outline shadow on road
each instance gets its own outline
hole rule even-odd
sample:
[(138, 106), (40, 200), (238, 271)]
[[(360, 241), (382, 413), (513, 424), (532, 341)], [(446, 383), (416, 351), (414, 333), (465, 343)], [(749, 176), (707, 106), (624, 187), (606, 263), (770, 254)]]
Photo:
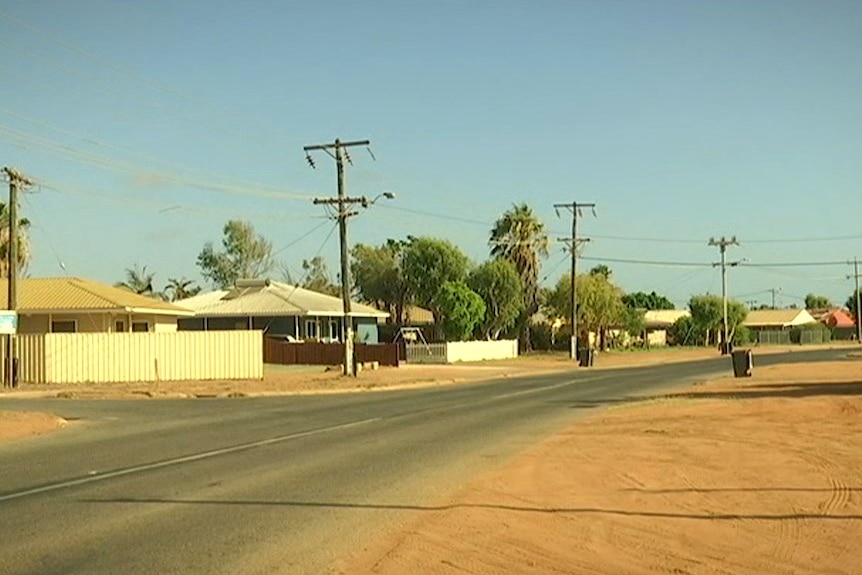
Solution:
[(835, 383), (815, 383), (763, 384), (733, 390), (693, 392), (674, 394), (663, 396), (669, 398), (684, 398), (701, 399), (705, 398), (726, 399), (771, 398), (795, 398), (825, 396), (849, 396), (862, 395), (862, 381)]
[(231, 500), (164, 499), (162, 498), (113, 498), (109, 499), (84, 499), (79, 501), (87, 503), (114, 504), (134, 504), (247, 506), (313, 508), (338, 509), (381, 510), (435, 512), (446, 511), (463, 508), (470, 509), (488, 509), (513, 512), (544, 514), (563, 514), (580, 515), (589, 514), (634, 517), (642, 517), (718, 521), (752, 520), (771, 521), (800, 520), (862, 520), (862, 515), (853, 514), (841, 515), (834, 514), (826, 515), (815, 513), (761, 514), (727, 513), (692, 513), (630, 510), (624, 509), (536, 507), (489, 504), (473, 504), (469, 503), (434, 506), (337, 502), (298, 501)]
[(855, 382), (827, 383), (806, 382), (782, 384), (763, 384), (726, 390), (681, 392), (658, 395), (591, 399), (582, 399), (574, 401), (564, 401), (571, 409), (590, 409), (608, 406), (660, 400), (701, 399), (748, 399), (771, 398), (796, 398), (832, 396), (853, 396), (862, 395), (862, 381)]
[[(636, 492), (648, 494), (700, 493), (735, 493), (758, 492), (785, 492), (808, 493), (819, 493), (824, 492), (828, 494), (836, 490), (830, 487), (818, 488), (776, 487), (729, 488), (703, 488), (691, 487), (687, 488), (652, 489), (644, 488), (626, 488), (619, 490), (626, 492)], [(849, 487), (840, 489), (846, 492), (862, 492), (862, 488), (858, 487)]]

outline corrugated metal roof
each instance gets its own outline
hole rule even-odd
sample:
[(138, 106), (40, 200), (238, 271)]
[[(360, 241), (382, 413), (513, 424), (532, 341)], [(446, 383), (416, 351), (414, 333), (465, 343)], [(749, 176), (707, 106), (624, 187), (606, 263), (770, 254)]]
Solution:
[[(131, 311), (172, 315), (193, 315), (190, 310), (173, 304), (88, 279), (72, 277), (62, 278), (22, 278), (18, 280), (17, 307), (20, 312), (85, 311)], [(8, 309), (8, 280), (0, 279), (0, 308)]]
[[(290, 316), (303, 315), (326, 316), (342, 316), (342, 299), (296, 286), (270, 280), (243, 280), (232, 290), (219, 290), (180, 300), (177, 304), (195, 311), (195, 315), (199, 317), (272, 316)], [(361, 317), (388, 317), (388, 313), (367, 305), (351, 302), (351, 315)]]
[(813, 323), (817, 321), (806, 309), (798, 310), (791, 309), (787, 310), (753, 310), (748, 313), (743, 325), (751, 327), (786, 327)]

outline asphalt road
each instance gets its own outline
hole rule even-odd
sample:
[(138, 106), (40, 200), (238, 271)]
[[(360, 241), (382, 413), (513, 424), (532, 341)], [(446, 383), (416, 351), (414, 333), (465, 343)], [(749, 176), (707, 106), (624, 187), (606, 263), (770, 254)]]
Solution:
[[(573, 422), (587, 411), (730, 372), (729, 358), (624, 370), (582, 370), (534, 377), (514, 378), (469, 385), (374, 393), (266, 398), (106, 401), (62, 400), (0, 400), (0, 409), (50, 411), (75, 422), (66, 429), (44, 437), (0, 444), (0, 573), (7, 574), (327, 573), (334, 560), (410, 514), (430, 510), (439, 498), (477, 473), (502, 463), (510, 456)], [(842, 357), (846, 352), (827, 350), (755, 357), (755, 367), (783, 361), (815, 361)]]

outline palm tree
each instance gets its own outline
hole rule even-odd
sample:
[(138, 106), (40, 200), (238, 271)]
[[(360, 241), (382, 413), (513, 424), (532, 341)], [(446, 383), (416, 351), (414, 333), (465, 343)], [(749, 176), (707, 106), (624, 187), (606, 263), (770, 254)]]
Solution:
[(127, 268), (125, 272), (126, 276), (126, 280), (122, 282), (118, 282), (114, 285), (141, 295), (146, 295), (150, 296), (154, 295), (153, 282), (155, 273), (147, 271), (147, 266), (139, 267), (137, 263), (131, 268)]
[(164, 292), (170, 301), (176, 301), (195, 296), (201, 291), (201, 287), (196, 285), (194, 280), (189, 280), (184, 277), (179, 279), (173, 278), (169, 278), (167, 286), (165, 288)]
[[(0, 277), (5, 278), (9, 277), (10, 234), (9, 225), (10, 221), (8, 205), (0, 201)], [(25, 218), (21, 218), (18, 223), (17, 238), (17, 265), (20, 275), (25, 272), (32, 256), (30, 243), (27, 231), (30, 226), (30, 221)]]
[(524, 311), (520, 320), (520, 337), (522, 349), (529, 351), (530, 347), (529, 320), (539, 309), (539, 283), (538, 279), (540, 260), (548, 255), (548, 238), (544, 225), (526, 204), (522, 203), (505, 212), (495, 223), (490, 235), (491, 256), (507, 259), (514, 265), (522, 281), (524, 297)]

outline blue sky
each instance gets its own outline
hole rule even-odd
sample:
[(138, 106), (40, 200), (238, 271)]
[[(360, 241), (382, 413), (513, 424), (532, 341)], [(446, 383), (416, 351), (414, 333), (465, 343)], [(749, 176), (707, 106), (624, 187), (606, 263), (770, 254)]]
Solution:
[[(221, 241), (221, 227), (230, 217), (250, 220), (275, 246), (286, 265), (299, 276), (302, 260), (321, 254), (335, 275), (338, 253), (337, 233), (311, 198), (335, 195), (334, 162), (318, 152), (316, 171), (305, 164), (303, 145), (370, 138), (376, 161), (362, 148), (354, 149), (346, 180), (350, 195), (398, 194), (350, 221), (350, 241), (374, 244), (412, 234), (449, 238), (478, 263), (488, 257), (487, 235), (495, 219), (515, 203), (527, 202), (548, 227), (551, 239), (569, 235), (569, 215), (555, 216), (553, 203), (596, 202), (596, 217), (585, 213), (579, 230), (590, 239), (582, 266), (606, 262), (625, 291), (656, 290), (682, 305), (693, 293), (720, 293), (717, 249), (706, 244), (711, 236), (737, 236), (741, 245), (729, 248), (728, 260), (749, 259), (729, 272), (730, 296), (769, 304), (773, 287), (781, 289), (776, 303), (787, 306), (812, 291), (842, 303), (853, 290), (850, 265), (768, 267), (765, 263), (842, 262), (862, 254), (858, 215), (862, 206), (862, 3), (855, 1), (494, 1), (376, 2), (213, 1), (3, 0), (0, 17), (0, 164), (19, 168), (42, 184), (21, 205), (34, 224), (32, 276), (72, 274), (114, 283), (135, 262), (157, 272), (157, 285), (177, 275), (200, 279), (195, 258), (206, 240)], [(555, 241), (542, 273), (551, 284), (569, 267), (561, 244)], [(703, 267), (653, 265), (644, 262), (703, 263)]]

